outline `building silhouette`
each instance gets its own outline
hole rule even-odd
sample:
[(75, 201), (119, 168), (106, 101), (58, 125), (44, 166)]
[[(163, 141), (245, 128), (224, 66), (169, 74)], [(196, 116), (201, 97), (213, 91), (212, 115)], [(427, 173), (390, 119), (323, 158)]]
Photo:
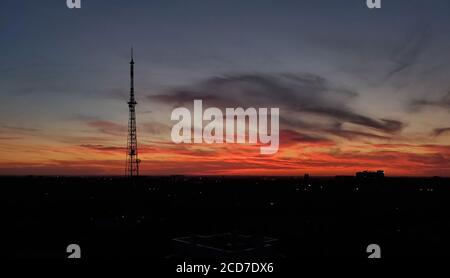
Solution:
[(382, 179), (386, 176), (385, 175), (383, 170), (379, 170), (375, 172), (367, 171), (357, 172), (356, 174), (356, 178), (359, 179)]

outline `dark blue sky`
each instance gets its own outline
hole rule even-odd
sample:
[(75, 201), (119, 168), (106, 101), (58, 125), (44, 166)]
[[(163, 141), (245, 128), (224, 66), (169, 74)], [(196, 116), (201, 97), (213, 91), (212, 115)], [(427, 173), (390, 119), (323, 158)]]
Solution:
[[(386, 84), (398, 88), (419, 80), (414, 75), (402, 76), (402, 71), (414, 65), (418, 67), (418, 73), (433, 71), (428, 94), (438, 97), (448, 84), (443, 84), (441, 73), (449, 60), (450, 35), (450, 3), (444, 0), (424, 1), (384, 0), (382, 10), (367, 10), (364, 0), (330, 1), (326, 0), (304, 1), (289, 1), (241, 0), (213, 1), (83, 0), (81, 10), (68, 10), (64, 0), (35, 1), (31, 0), (2, 0), (0, 15), (1, 96), (13, 97), (24, 94), (37, 94), (44, 99), (55, 94), (73, 95), (82, 96), (100, 97), (113, 91), (126, 93), (127, 67), (130, 44), (135, 46), (137, 65), (137, 85), (146, 94), (154, 94), (173, 85), (184, 85), (221, 74), (248, 72), (279, 73), (311, 73), (321, 75), (357, 89)], [(397, 80), (385, 80), (399, 70)], [(417, 97), (424, 92), (413, 92), (407, 97)], [(60, 95), (51, 101), (66, 101)]]

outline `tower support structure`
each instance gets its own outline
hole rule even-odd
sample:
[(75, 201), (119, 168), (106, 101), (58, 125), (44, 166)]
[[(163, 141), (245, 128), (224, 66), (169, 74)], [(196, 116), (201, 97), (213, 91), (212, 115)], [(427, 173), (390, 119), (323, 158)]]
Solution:
[(129, 99), (127, 103), (129, 108), (128, 132), (127, 139), (127, 145), (126, 164), (125, 175), (129, 177), (135, 177), (139, 176), (139, 165), (140, 161), (138, 157), (137, 131), (136, 124), (136, 118), (135, 107), (137, 104), (134, 93), (134, 64), (133, 49), (131, 49), (130, 74), (130, 95)]

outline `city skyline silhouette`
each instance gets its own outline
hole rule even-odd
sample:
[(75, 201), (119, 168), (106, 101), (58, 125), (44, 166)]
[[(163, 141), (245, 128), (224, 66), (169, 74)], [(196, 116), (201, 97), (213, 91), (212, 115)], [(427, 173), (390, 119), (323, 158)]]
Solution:
[(50, 258), (81, 263), (107, 258), (144, 262), (148, 273), (197, 273), (203, 276), (224, 272), (302, 274), (311, 257), (321, 262), (343, 257), (352, 262), (378, 259), (447, 256), (450, 248), (450, 63), (450, 0), (382, 0), (382, 7), (370, 9), (370, 1), (290, 0), (81, 0), (78, 8), (63, 0), (2, 0), (0, 16), (0, 203), (5, 204), (3, 256), (10, 258)]

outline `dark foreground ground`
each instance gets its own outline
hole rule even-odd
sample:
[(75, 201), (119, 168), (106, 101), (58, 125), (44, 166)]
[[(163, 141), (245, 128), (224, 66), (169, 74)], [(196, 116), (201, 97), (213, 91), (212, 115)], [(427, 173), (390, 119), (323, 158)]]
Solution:
[(213, 258), (221, 260), (295, 260), (303, 256), (351, 256), (367, 258), (366, 247), (373, 242), (381, 247), (382, 257), (409, 256), (445, 256), (450, 248), (450, 180), (437, 178), (394, 178), (358, 180), (352, 177), (307, 179), (294, 177), (286, 178), (188, 177), (143, 177), (133, 183), (123, 178), (109, 178), (1, 177), (1, 203), (6, 205), (6, 216), (2, 220), (2, 229), (7, 231), (7, 235), (2, 237), (4, 241), (2, 255), (9, 257), (54, 257), (67, 258), (66, 247), (73, 242), (81, 247), (83, 259), (107, 257), (131, 257), (155, 259), (192, 259)]

